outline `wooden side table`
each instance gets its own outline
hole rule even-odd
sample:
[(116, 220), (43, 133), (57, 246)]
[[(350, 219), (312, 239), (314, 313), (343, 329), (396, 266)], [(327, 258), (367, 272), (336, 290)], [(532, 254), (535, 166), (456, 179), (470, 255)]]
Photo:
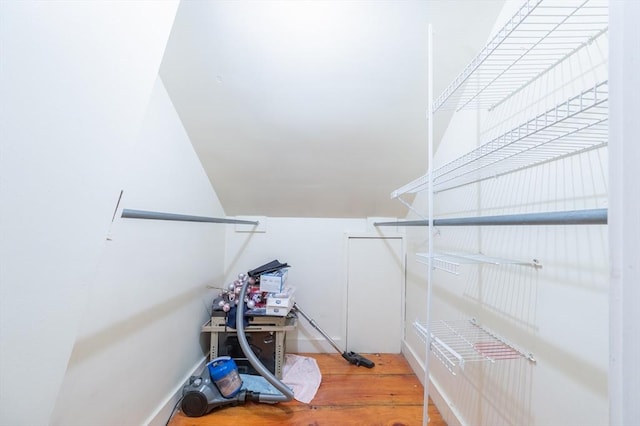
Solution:
[[(244, 328), (248, 339), (256, 338), (257, 343), (254, 347), (254, 353), (277, 378), (281, 379), (286, 349), (286, 332), (295, 330), (297, 323), (297, 317), (290, 313), (287, 317), (269, 316), (258, 316), (248, 317), (250, 323)], [(237, 334), (235, 329), (228, 327), (224, 316), (214, 316), (207, 323), (202, 326), (202, 332), (210, 333), (210, 360), (223, 355), (229, 355), (234, 359), (241, 373), (251, 373), (253, 369), (237, 343)]]

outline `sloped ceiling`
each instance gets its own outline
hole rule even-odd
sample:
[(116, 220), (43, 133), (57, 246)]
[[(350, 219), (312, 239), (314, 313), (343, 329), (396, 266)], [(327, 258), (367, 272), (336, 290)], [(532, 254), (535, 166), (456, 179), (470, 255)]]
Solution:
[[(434, 95), (438, 95), (484, 44), (504, 1), (441, 0), (437, 1), (181, 1), (159, 73), (198, 155), (228, 215), (260, 215), (276, 217), (405, 217), (406, 207), (389, 197), (390, 192), (427, 171), (426, 109), (427, 89), (427, 23), (432, 22), (434, 33)], [(448, 121), (446, 113), (436, 120), (436, 144)]]

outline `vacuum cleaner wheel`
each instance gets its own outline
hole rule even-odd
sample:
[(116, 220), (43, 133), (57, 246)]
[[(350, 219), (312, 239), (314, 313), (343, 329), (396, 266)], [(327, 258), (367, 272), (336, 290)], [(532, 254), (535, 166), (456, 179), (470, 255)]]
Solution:
[(184, 414), (190, 417), (198, 417), (202, 416), (207, 413), (208, 407), (208, 402), (206, 397), (203, 393), (199, 392), (189, 392), (184, 395), (182, 403), (182, 410)]

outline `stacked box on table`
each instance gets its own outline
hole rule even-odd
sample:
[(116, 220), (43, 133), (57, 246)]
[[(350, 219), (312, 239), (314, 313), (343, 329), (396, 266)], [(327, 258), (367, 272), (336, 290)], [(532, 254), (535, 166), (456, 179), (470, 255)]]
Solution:
[(295, 302), (294, 296), (295, 288), (291, 287), (286, 287), (283, 291), (270, 293), (267, 295), (266, 310), (266, 315), (282, 316), (286, 316), (292, 308)]
[(277, 271), (260, 275), (260, 291), (270, 293), (277, 293), (282, 292), (285, 288), (285, 284), (287, 280), (288, 274), (288, 269), (285, 268)]

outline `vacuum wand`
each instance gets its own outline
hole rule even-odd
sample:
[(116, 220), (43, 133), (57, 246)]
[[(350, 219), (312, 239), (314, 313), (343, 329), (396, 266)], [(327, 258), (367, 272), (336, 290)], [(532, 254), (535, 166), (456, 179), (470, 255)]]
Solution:
[(317, 331), (321, 333), (326, 340), (340, 353), (341, 353), (342, 357), (352, 364), (359, 366), (364, 366), (368, 368), (372, 368), (376, 365), (370, 360), (357, 353), (350, 351), (342, 351), (332, 339), (320, 328), (316, 322), (312, 319), (294, 302), (293, 308), (303, 316)]

